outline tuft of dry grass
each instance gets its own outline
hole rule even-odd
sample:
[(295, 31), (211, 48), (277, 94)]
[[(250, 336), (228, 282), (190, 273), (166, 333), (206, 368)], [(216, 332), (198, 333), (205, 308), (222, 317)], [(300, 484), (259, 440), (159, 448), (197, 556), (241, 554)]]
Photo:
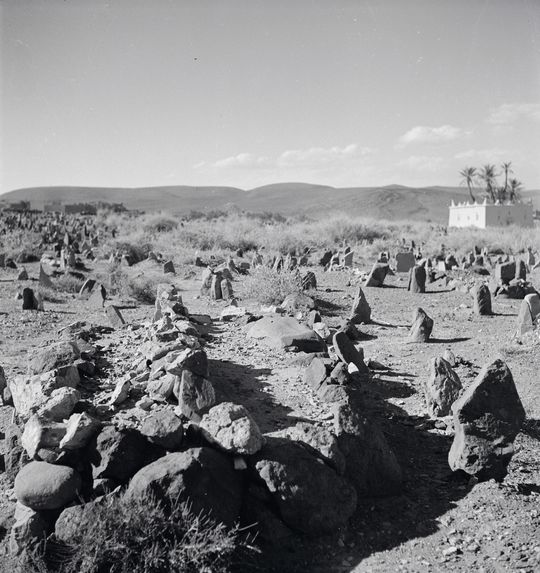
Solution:
[(262, 266), (254, 268), (252, 273), (246, 277), (243, 285), (242, 298), (258, 301), (263, 304), (279, 304), (285, 299), (287, 295), (301, 291), (301, 277), (297, 271), (288, 271), (284, 270), (278, 271)]

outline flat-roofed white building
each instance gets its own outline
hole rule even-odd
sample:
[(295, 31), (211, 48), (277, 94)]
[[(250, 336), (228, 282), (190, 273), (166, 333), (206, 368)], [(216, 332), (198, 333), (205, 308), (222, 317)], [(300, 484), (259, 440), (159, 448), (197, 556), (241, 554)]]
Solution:
[(523, 227), (531, 227), (534, 225), (533, 220), (533, 210), (532, 203), (501, 203), (497, 201), (496, 203), (488, 203), (486, 198), (483, 203), (473, 203), (465, 202), (456, 204), (453, 200), (449, 208), (449, 227), (475, 227), (479, 228), (498, 227), (512, 225)]

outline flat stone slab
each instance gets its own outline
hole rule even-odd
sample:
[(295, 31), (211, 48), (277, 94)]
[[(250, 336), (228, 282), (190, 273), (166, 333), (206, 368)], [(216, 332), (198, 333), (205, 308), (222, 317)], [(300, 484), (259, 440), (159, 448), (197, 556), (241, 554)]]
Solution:
[(260, 339), (270, 346), (277, 349), (295, 349), (299, 351), (312, 352), (319, 352), (325, 350), (325, 344), (318, 336), (315, 332), (295, 319), (290, 317), (274, 316), (266, 316), (252, 324), (247, 331), (247, 336), (251, 338)]

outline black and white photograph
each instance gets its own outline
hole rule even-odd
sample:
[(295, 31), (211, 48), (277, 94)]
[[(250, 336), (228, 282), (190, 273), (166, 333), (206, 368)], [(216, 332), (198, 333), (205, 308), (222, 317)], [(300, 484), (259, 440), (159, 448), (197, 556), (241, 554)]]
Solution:
[(540, 571), (540, 0), (0, 0), (0, 573), (535, 573)]

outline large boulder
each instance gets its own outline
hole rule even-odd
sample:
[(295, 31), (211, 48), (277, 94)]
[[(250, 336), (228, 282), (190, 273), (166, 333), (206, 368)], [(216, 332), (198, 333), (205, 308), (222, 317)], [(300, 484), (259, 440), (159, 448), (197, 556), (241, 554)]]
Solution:
[(328, 428), (305, 422), (299, 422), (294, 426), (292, 426), (271, 434), (278, 437), (285, 437), (291, 440), (302, 442), (310, 446), (316, 450), (327, 464), (334, 468), (339, 475), (343, 475), (345, 471), (346, 463), (345, 457), (339, 448), (337, 437)]
[(505, 362), (499, 359), (482, 369), (475, 380), (452, 406), (454, 420), (455, 434), (448, 458), (452, 470), (462, 470), (482, 480), (493, 478), (501, 481), (507, 473), (507, 468), (514, 451), (513, 442), (525, 418), (525, 413), (511, 373)]
[(19, 415), (26, 416), (44, 404), (56, 389), (65, 387), (76, 388), (80, 380), (77, 367), (73, 366), (63, 366), (54, 370), (41, 374), (30, 376), (17, 376), (8, 381), (8, 387), (12, 396), (13, 403)]
[(174, 451), (180, 447), (183, 437), (183, 428), (180, 418), (170, 409), (165, 409), (152, 412), (143, 422), (141, 428), (141, 432), (149, 441), (170, 451)]
[(202, 432), (206, 439), (215, 444), (227, 452), (240, 455), (252, 455), (261, 449), (264, 440), (258, 426), (244, 406), (227, 402), (223, 402), (211, 408), (209, 412), (204, 415), (199, 425)]
[(28, 374), (32, 375), (44, 373), (64, 366), (72, 365), (75, 360), (79, 358), (79, 351), (77, 347), (74, 343), (67, 341), (62, 341), (33, 351), (28, 363)]
[(402, 473), (401, 468), (382, 431), (377, 424), (360, 413), (348, 403), (339, 403), (334, 406), (334, 431), (338, 441), (338, 445), (346, 460), (346, 467), (345, 474), (354, 486), (359, 497), (385, 496), (399, 494), (402, 487)]
[(253, 469), (269, 490), (283, 520), (292, 529), (310, 535), (334, 532), (347, 522), (356, 509), (357, 496), (355, 490), (347, 480), (337, 474), (333, 468), (328, 465), (308, 446), (299, 442), (277, 438), (268, 438), (267, 443), (257, 455), (250, 459)]
[(458, 376), (449, 363), (442, 357), (432, 358), (430, 365), (430, 374), (425, 384), (425, 396), (427, 409), (430, 416), (437, 417), (443, 417), (450, 414), (451, 406), (458, 398), (462, 388), (461, 382)]
[(216, 521), (231, 525), (238, 519), (242, 500), (242, 486), (240, 474), (234, 470), (231, 458), (211, 448), (192, 448), (182, 452), (168, 454), (143, 468), (135, 474), (128, 487), (127, 495), (146, 498), (149, 494), (162, 498), (171, 498), (190, 503), (192, 511), (196, 514), (202, 513), (212, 516)]
[(153, 445), (138, 431), (131, 429), (118, 430), (112, 426), (106, 426), (99, 434), (92, 439), (88, 446), (88, 458), (92, 466), (93, 479), (106, 478), (113, 479), (120, 483), (124, 483), (142, 467), (151, 462), (164, 453), (162, 449)]
[(15, 480), (14, 490), (17, 500), (24, 505), (36, 511), (62, 508), (75, 499), (81, 487), (81, 479), (78, 473), (70, 467), (38, 461), (32, 461), (21, 469)]
[(295, 319), (290, 317), (274, 316), (266, 316), (250, 325), (246, 335), (251, 338), (260, 339), (270, 346), (277, 349), (284, 349), (311, 352), (318, 352), (326, 350), (326, 345), (313, 330), (303, 325)]

